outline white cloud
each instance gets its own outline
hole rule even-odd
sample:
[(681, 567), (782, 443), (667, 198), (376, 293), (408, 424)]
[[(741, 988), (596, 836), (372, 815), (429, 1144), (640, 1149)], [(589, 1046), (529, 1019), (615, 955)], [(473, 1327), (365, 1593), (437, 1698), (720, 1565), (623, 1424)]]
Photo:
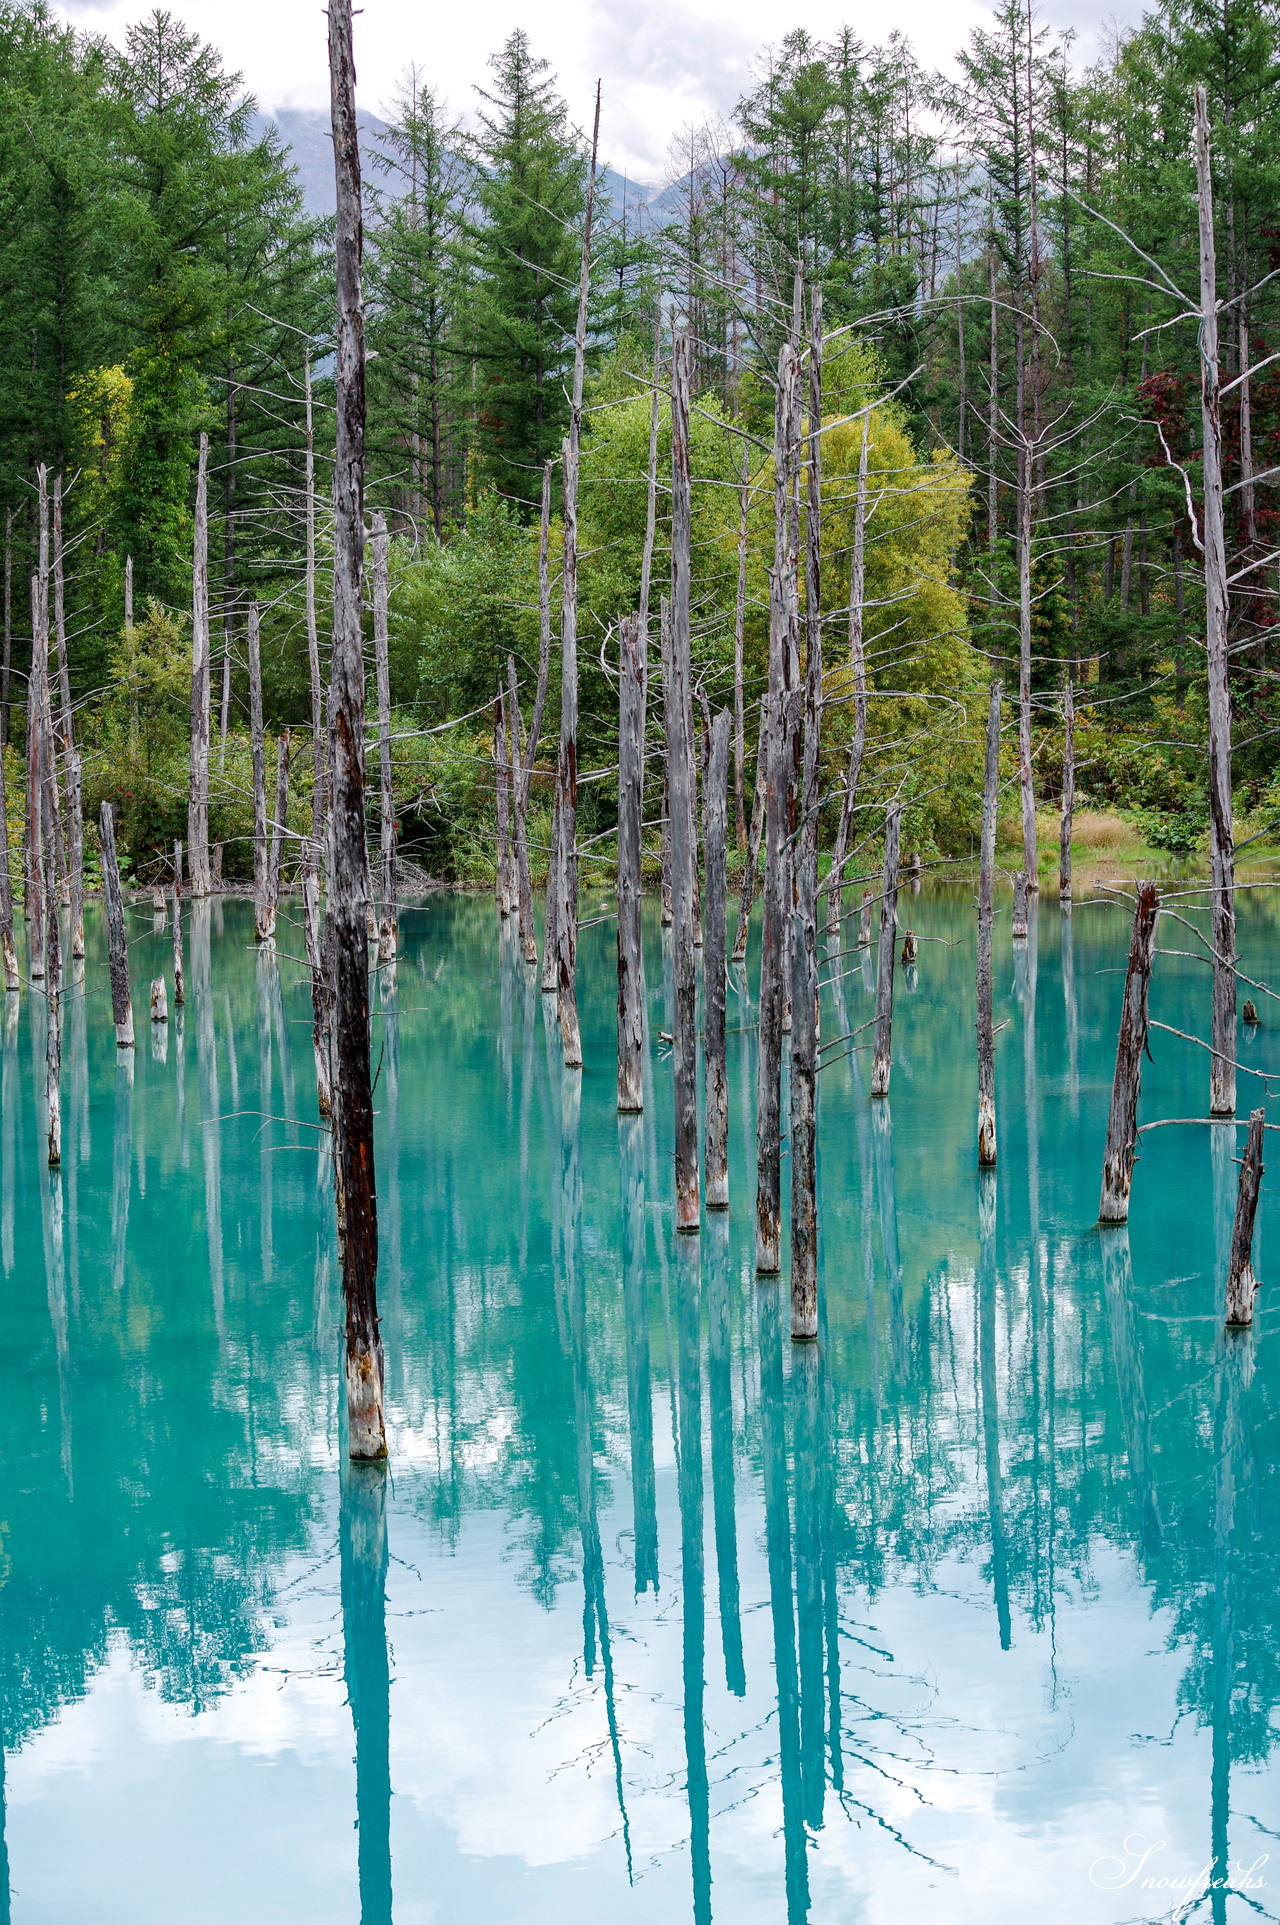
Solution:
[[(535, 52), (549, 60), (577, 120), (588, 122), (595, 79), (603, 79), (602, 145), (607, 160), (643, 180), (664, 177), (669, 147), (684, 125), (727, 115), (748, 85), (753, 61), (783, 26), (804, 25), (817, 36), (828, 36), (847, 19), (868, 43), (885, 37), (893, 24), (907, 32), (925, 65), (948, 66), (973, 27), (989, 17), (977, 0), (918, 0), (907, 15), (888, 16), (841, 0), (809, 0), (801, 15), (780, 16), (765, 0), (651, 0), (625, 9), (612, 0), (473, 0), (473, 5), (424, 11), (407, 0), (368, 0), (356, 20), (357, 72), (362, 103), (374, 112), (390, 103), (399, 77), (412, 61), (443, 92), (455, 113), (470, 117), (488, 58), (518, 24), (526, 28)], [(229, 66), (240, 72), (265, 109), (327, 105), (325, 16), (317, 0), (180, 0), (175, 10), (188, 26), (220, 47)], [(66, 0), (59, 10), (78, 25), (122, 43), (129, 23), (143, 12), (141, 0)]]

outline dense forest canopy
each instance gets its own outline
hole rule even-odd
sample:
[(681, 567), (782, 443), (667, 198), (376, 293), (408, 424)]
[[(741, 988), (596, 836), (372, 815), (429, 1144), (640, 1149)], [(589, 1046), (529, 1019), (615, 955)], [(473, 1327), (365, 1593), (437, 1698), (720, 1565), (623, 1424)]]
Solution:
[[(1016, 681), (1018, 437), (1031, 447), (1037, 784), (1051, 793), (1063, 676), (1080, 685), (1081, 784), (1093, 795), (1138, 812), (1152, 840), (1193, 849), (1206, 824), (1203, 582), (1197, 552), (1200, 440), (1198, 340), (1160, 277), (1194, 294), (1198, 272), (1191, 124), (1194, 86), (1207, 88), (1214, 143), (1238, 812), (1262, 830), (1280, 807), (1273, 692), (1280, 369), (1273, 362), (1280, 211), (1279, 11), (1261, 0), (1171, 0), (1084, 70), (1026, 0), (1004, 0), (946, 77), (924, 71), (900, 33), (879, 46), (796, 31), (764, 53), (732, 125), (690, 131), (673, 152), (673, 179), (653, 202), (597, 197), (580, 526), (584, 766), (616, 754), (613, 626), (639, 594), (653, 357), (665, 386), (674, 329), (694, 333), (694, 657), (705, 691), (725, 699), (731, 685), (743, 447), (748, 453), (746, 668), (749, 703), (763, 686), (770, 560), (772, 378), (798, 272), (822, 293), (827, 352), (824, 600), (833, 769), (848, 731), (840, 666), (858, 448), (870, 433), (867, 578), (873, 789), (906, 784), (910, 834), (928, 846), (967, 851), (975, 824), (982, 718), (971, 698), (993, 661)], [(247, 620), (260, 608), (267, 721), (275, 730), (311, 721), (304, 593), (310, 415), (324, 651), (332, 431), (332, 224), (307, 216), (289, 157), (217, 53), (164, 10), (137, 22), (121, 51), (63, 25), (42, 2), (0, 5), (0, 252), (0, 503), (6, 547), (2, 728), (15, 756), (23, 739), (40, 464), (63, 479), (67, 657), (84, 752), (86, 814), (110, 796), (138, 871), (184, 824), (192, 532), (198, 435), (208, 433), (215, 760), (212, 819), (231, 873), (247, 864)], [(590, 147), (546, 64), (521, 30), (493, 55), (469, 125), (454, 119), (422, 67), (409, 70), (365, 178), (370, 503), (391, 525), (391, 672), (405, 850), (446, 874), (482, 871), (492, 802), (486, 709), (513, 653), (528, 704), (538, 650), (538, 510), (542, 473), (564, 436)], [(653, 606), (664, 583), (669, 496), (659, 487)], [(609, 826), (604, 789), (586, 789), (583, 829)], [(558, 474), (553, 481), (552, 570), (560, 544)], [(669, 463), (669, 409), (662, 401), (659, 464)], [(305, 821), (305, 757), (292, 774)]]

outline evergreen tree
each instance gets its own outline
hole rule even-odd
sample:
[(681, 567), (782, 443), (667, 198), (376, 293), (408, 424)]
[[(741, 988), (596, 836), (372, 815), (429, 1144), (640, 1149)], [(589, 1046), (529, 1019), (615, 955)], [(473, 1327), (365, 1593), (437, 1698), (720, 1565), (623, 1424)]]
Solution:
[(568, 416), (563, 383), (571, 362), (587, 166), (545, 61), (534, 57), (523, 29), (516, 29), (491, 64), (493, 80), (477, 143), (479, 220), (473, 231), (477, 271), (472, 314), (478, 436), (486, 472), (504, 494), (529, 505), (536, 500), (541, 463), (558, 452)]

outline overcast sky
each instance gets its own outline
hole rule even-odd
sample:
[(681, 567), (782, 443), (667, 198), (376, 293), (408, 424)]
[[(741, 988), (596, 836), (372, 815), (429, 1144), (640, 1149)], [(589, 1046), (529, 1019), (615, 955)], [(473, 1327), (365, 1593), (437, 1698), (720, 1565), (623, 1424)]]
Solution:
[[(476, 83), (485, 81), (487, 59), (518, 23), (526, 28), (535, 52), (549, 60), (577, 120), (587, 123), (595, 78), (603, 78), (602, 157), (638, 178), (655, 181), (680, 170), (668, 164), (669, 151), (685, 126), (732, 113), (763, 48), (794, 24), (824, 37), (847, 20), (868, 44), (884, 38), (894, 25), (908, 34), (925, 65), (951, 67), (956, 50), (988, 14), (975, 0), (919, 0), (899, 11), (869, 5), (867, 0), (811, 0), (781, 17), (769, 0), (634, 0), (625, 7), (607, 0), (467, 0), (467, 4), (425, 8), (408, 0), (367, 0), (354, 28), (361, 104), (375, 113), (391, 105), (399, 77), (414, 60), (459, 117), (474, 113)], [(204, 38), (216, 43), (264, 108), (327, 106), (324, 14), (318, 0), (167, 0), (173, 12)], [(1078, 30), (1077, 54), (1089, 58), (1104, 21), (1117, 12), (1133, 19), (1142, 8), (1131, 0), (1046, 0), (1045, 17)], [(118, 43), (144, 10), (137, 0), (64, 0), (60, 10), (81, 28), (104, 32)]]

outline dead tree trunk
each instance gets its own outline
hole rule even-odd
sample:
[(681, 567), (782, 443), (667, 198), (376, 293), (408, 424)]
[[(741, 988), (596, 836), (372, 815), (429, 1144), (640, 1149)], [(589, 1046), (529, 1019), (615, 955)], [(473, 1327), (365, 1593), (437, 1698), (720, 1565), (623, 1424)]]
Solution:
[(185, 1003), (182, 925), (182, 845), (180, 841), (174, 843), (172, 906), (173, 970), (174, 976), (174, 1003), (176, 1009)]
[(250, 601), (247, 616), (247, 645), (249, 678), (254, 830), (253, 862), (256, 939), (260, 942), (266, 942), (274, 932), (274, 917), (269, 904), (268, 875), (268, 844), (263, 707), (260, 654), (260, 620), (256, 597)]
[(337, 339), (333, 626), (329, 756), (333, 797), (329, 910), (336, 1109), (335, 1142), (344, 1226), (341, 1248), (346, 1319), (346, 1378), (350, 1455), (364, 1460), (386, 1456), (382, 1352), (377, 1303), (378, 1240), (369, 1033), (364, 764), (365, 704), (362, 634), (365, 383), (360, 162), (356, 119), (351, 0), (330, 0), (327, 18), (336, 188)]
[(867, 697), (864, 628), (865, 583), (865, 531), (870, 420), (863, 423), (857, 482), (848, 621), (849, 660), (854, 674), (855, 718), (829, 881), (830, 903), (829, 929), (836, 929), (842, 920), (843, 876), (852, 837), (852, 822), (865, 747), (867, 720)]
[(1027, 878), (1024, 870), (1020, 870), (1013, 876), (1013, 898), (1011, 928), (1011, 935), (1015, 941), (1022, 941), (1027, 939), (1029, 932), (1027, 893)]
[(705, 1188), (707, 1209), (728, 1209), (729, 1199), (728, 1146), (728, 1097), (726, 1052), (727, 824), (727, 794), (730, 728), (734, 719), (726, 709), (716, 716), (711, 726), (706, 774), (703, 789), (705, 881), (703, 954), (705, 1133)]
[(619, 749), (617, 867), (617, 963), (618, 985), (617, 1026), (617, 1106), (620, 1111), (636, 1112), (643, 1108), (644, 992), (642, 933), (641, 835), (643, 811), (646, 687), (643, 629), (639, 616), (629, 616), (620, 624)]
[(1059, 889), (1061, 902), (1069, 904), (1072, 898), (1072, 832), (1075, 795), (1075, 754), (1074, 737), (1075, 715), (1072, 678), (1068, 675), (1064, 688), (1064, 748), (1060, 839)]
[(782, 935), (786, 878), (781, 849), (787, 833), (786, 695), (767, 695), (762, 705), (761, 728), (768, 757), (763, 920), (758, 1017), (756, 1272), (776, 1275), (781, 1264), (780, 1147), (780, 1082), (784, 989), (782, 977), (784, 950)]
[(1149, 991), (1159, 907), (1158, 893), (1153, 883), (1139, 885), (1125, 985), (1105, 1149), (1099, 1222), (1126, 1223), (1137, 1139), (1136, 1124), (1143, 1052), (1147, 1041)]
[(274, 933), (282, 887), (283, 856), (287, 835), (288, 785), (290, 746), (290, 731), (286, 728), (278, 738), (276, 781), (268, 867), (268, 893), (271, 927)]
[(2, 754), (0, 754), (0, 964), (3, 970), (5, 994), (17, 993), (20, 987), (14, 931), (11, 863), (8, 831), (6, 782)]
[(1212, 1042), (1210, 1114), (1235, 1114), (1236, 1011), (1233, 811), (1231, 769), (1231, 725), (1228, 677), (1228, 594), (1224, 525), (1216, 267), (1209, 128), (1205, 90), (1198, 85), (1195, 94), (1195, 138), (1199, 218), (1200, 294), (1200, 347), (1203, 472), (1203, 537), (1206, 595), (1213, 963)]
[(976, 1018), (978, 1065), (978, 1165), (994, 1166), (997, 1160), (992, 973), (995, 850), (999, 775), (999, 751), (1001, 728), (1001, 691), (997, 679), (991, 682), (986, 746), (979, 882), (976, 982)]
[(739, 852), (746, 850), (746, 831), (744, 797), (745, 773), (745, 734), (744, 667), (748, 535), (750, 497), (749, 442), (743, 437), (742, 448), (738, 550), (738, 567), (734, 637), (734, 686), (733, 693), (735, 834)]
[(871, 889), (866, 889), (863, 893), (860, 906), (858, 938), (858, 947), (865, 949), (870, 948), (872, 915), (874, 899)]
[(774, 464), (774, 562), (770, 590), (768, 721), (769, 739), (766, 810), (764, 904), (758, 1032), (756, 1268), (759, 1273), (776, 1274), (781, 1266), (780, 1158), (781, 1048), (789, 992), (787, 962), (792, 880), (789, 857), (801, 712), (794, 675), (798, 628), (797, 557), (792, 525), (797, 443), (799, 361), (790, 339), (780, 348), (775, 403)]
[(1025, 439), (1025, 424), (1020, 421), (1018, 484), (1018, 549), (1020, 628), (1019, 683), (1019, 768), (1024, 872), (1028, 893), (1038, 891), (1038, 867), (1031, 731), (1031, 614), (1032, 484), (1030, 448)]
[(559, 877), (561, 854), (560, 801), (558, 792), (554, 798), (550, 839), (543, 939), (543, 951), (540, 987), (543, 993), (556, 994), (558, 979), (558, 929), (561, 888)]
[[(46, 894), (47, 909), (46, 946), (46, 1086), (47, 1162), (51, 1169), (60, 1166), (62, 1145), (61, 1099), (62, 1021), (61, 1011), (62, 967), (58, 895), (51, 854), (47, 863)], [(54, 785), (51, 771), (47, 786), (51, 793)]]
[[(520, 909), (520, 930), (525, 964), (537, 964), (537, 948), (533, 912), (527, 826), (529, 797), (541, 730), (549, 672), (551, 644), (551, 612), (549, 558), (550, 504), (552, 463), (547, 461), (543, 468), (539, 552), (539, 665), (533, 712), (516, 785), (515, 806), (515, 842)], [(519, 721), (514, 658), (508, 657), (508, 674), (514, 720)], [(550, 914), (553, 861), (549, 865), (548, 898), (548, 919)]]
[(28, 684), (27, 759), (27, 789), (25, 823), (25, 867), (24, 916), (29, 926), (29, 972), (32, 982), (45, 980), (45, 865), (43, 849), (44, 812), (42, 794), (42, 775), (45, 738), (48, 721), (48, 663), (49, 555), (47, 469), (41, 464), (37, 468), (38, 504), (38, 567), (31, 583), (32, 649)]
[(506, 702), (503, 690), (499, 688), (494, 707), (494, 746), (497, 853), (495, 881), (495, 898), (500, 918), (507, 919), (512, 907), (511, 866), (511, 785), (507, 743)]
[(885, 833), (883, 893), (881, 908), (876, 994), (875, 1033), (870, 1094), (875, 1097), (887, 1096), (890, 1082), (894, 968), (896, 956), (895, 931), (900, 855), (900, 805), (894, 803), (888, 808)]
[(758, 871), (760, 848), (764, 827), (767, 793), (767, 739), (762, 706), (759, 728), (756, 773), (751, 820), (746, 857), (743, 868), (738, 921), (731, 959), (736, 963), (745, 959), (750, 920)]
[(208, 435), (201, 433), (199, 450), (193, 558), (192, 667), (190, 718), (190, 763), (188, 809), (188, 847), (192, 896), (202, 898), (212, 893), (208, 834), (209, 759), (210, 745), (210, 666), (207, 491)]
[(682, 333), (674, 342), (672, 374), (672, 515), (670, 608), (665, 612), (667, 677), (664, 698), (668, 782), (670, 802), (675, 1012), (674, 1046), (677, 1230), (694, 1233), (700, 1227), (696, 1020), (696, 817), (690, 643), (691, 485), (689, 423), (693, 353), (691, 337)]
[(304, 361), (305, 399), (305, 465), (306, 517), (305, 601), (312, 738), (312, 770), (313, 776), (312, 829), (308, 860), (318, 862), (323, 845), (326, 814), (323, 696), (319, 648), (316, 595), (316, 516), (314, 435), (311, 357), (308, 344)]
[(390, 960), (395, 954), (398, 930), (395, 860), (396, 827), (393, 793), (391, 739), (391, 708), (389, 662), (389, 595), (388, 538), (385, 517), (380, 511), (373, 517), (374, 607), (374, 635), (379, 744), (380, 797), (380, 872), (379, 959)]
[(578, 600), (577, 501), (591, 256), (591, 243), (599, 134), (600, 90), (598, 85), (581, 254), (570, 418), (563, 459), (564, 496), (563, 511), (561, 733), (557, 783), (560, 821), (560, 862), (557, 925), (557, 1003), (565, 1067), (580, 1068), (582, 1057), (576, 990), (576, 961), (578, 904), (577, 811), (578, 739), (578, 679), (577, 634)]
[(1252, 1251), (1254, 1224), (1263, 1172), (1263, 1136), (1266, 1110), (1259, 1108), (1251, 1112), (1247, 1141), (1241, 1165), (1236, 1208), (1233, 1227), (1227, 1281), (1226, 1323), (1230, 1328), (1252, 1324), (1255, 1298), (1259, 1285), (1252, 1268)]
[(116, 849), (113, 811), (110, 803), (102, 802), (100, 816), (100, 833), (105, 920), (107, 927), (109, 968), (113, 1017), (118, 1048), (132, 1048), (134, 1044), (134, 1028), (129, 983), (123, 903)]
[(332, 1115), (331, 1072), (331, 1026), (324, 939), (321, 916), (319, 876), (314, 866), (308, 865), (303, 875), (304, 932), (311, 987), (313, 1016), (313, 1048), (316, 1074), (318, 1111), (322, 1119)]

